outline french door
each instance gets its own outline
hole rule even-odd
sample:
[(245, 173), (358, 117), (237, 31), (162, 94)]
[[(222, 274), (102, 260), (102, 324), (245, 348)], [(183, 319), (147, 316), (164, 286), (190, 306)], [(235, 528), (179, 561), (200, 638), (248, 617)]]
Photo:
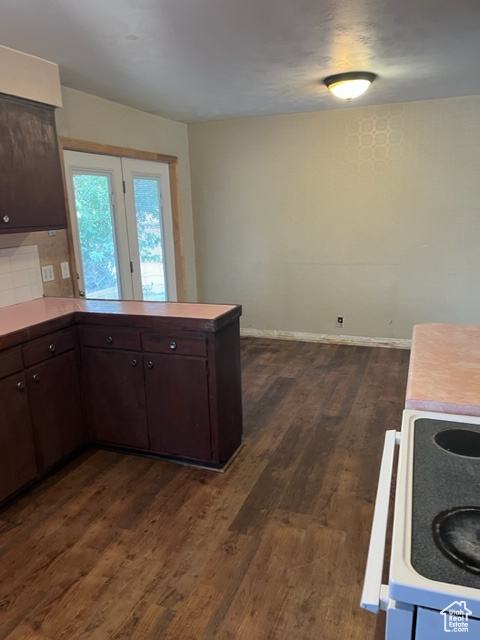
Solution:
[(171, 201), (168, 164), (71, 151), (64, 151), (67, 190), (80, 294), (88, 298), (101, 299), (122, 299), (172, 301), (177, 300)]

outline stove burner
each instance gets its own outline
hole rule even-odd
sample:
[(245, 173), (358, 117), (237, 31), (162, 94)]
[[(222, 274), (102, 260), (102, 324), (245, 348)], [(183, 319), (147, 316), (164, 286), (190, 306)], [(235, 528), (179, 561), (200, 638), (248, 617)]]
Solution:
[(446, 429), (435, 434), (434, 439), (435, 443), (444, 450), (456, 455), (468, 457), (480, 457), (480, 432), (471, 431), (466, 429)]
[(432, 525), (433, 529), (433, 536), (436, 544), (445, 555), (455, 563), (471, 573), (480, 574), (480, 507), (459, 507), (439, 513), (435, 518)]

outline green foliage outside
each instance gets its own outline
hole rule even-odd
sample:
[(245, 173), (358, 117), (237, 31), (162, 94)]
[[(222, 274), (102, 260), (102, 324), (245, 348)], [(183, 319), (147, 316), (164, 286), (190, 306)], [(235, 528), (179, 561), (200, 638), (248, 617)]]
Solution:
[[(112, 214), (111, 210), (109, 181), (107, 175), (74, 175), (74, 188), (86, 291), (87, 297), (106, 289), (112, 289), (110, 297), (119, 298), (117, 283), (117, 269)], [(141, 263), (159, 263), (163, 262), (162, 247), (162, 236), (160, 224), (160, 207), (157, 180), (135, 178), (134, 183), (135, 204), (137, 213), (137, 229)], [(147, 283), (143, 283), (147, 290), (152, 287)]]

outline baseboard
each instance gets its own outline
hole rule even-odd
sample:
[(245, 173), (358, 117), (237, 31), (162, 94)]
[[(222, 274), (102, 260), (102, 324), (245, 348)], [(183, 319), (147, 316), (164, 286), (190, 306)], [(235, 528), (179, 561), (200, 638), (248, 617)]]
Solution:
[(242, 328), (240, 332), (242, 337), (266, 338), (273, 339), (313, 342), (362, 346), (411, 349), (411, 339), (371, 337), (340, 335), (335, 335), (272, 330), (262, 329)]

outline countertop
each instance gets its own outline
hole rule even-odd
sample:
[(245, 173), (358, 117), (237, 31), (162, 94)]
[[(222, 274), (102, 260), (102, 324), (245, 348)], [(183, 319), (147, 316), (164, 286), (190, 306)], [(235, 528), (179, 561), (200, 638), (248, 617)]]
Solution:
[(405, 408), (474, 416), (480, 416), (480, 326), (443, 324), (422, 324), (414, 327), (407, 385)]
[(50, 298), (46, 297), (31, 301), (0, 308), (0, 337), (37, 325), (44, 322), (54, 320), (75, 313), (80, 313), (106, 315), (126, 315), (152, 317), (191, 319), (214, 321), (221, 316), (239, 307), (235, 305), (162, 302), (88, 300), (68, 298)]

